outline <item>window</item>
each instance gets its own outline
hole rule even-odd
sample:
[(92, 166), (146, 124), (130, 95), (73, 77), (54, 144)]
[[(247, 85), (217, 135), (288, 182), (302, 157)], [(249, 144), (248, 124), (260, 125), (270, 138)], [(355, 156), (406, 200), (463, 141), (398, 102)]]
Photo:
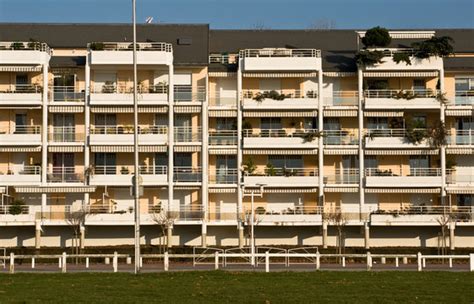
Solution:
[(414, 79), (413, 84), (413, 90), (416, 92), (424, 92), (426, 89), (426, 83), (424, 79)]
[(304, 168), (304, 166), (303, 157), (298, 155), (269, 155), (268, 158), (268, 163), (272, 164), (275, 168)]
[(237, 123), (235, 118), (226, 117), (222, 117), (220, 118), (216, 118), (216, 129), (219, 130), (236, 130), (237, 128)]
[(455, 81), (455, 87), (456, 93), (460, 92), (471, 91), (469, 90), (474, 90), (474, 78), (456, 78)]
[(323, 129), (331, 131), (340, 130), (340, 125), (339, 118), (324, 118)]
[(26, 134), (27, 132), (27, 114), (25, 113), (16, 113), (15, 116), (15, 134)]
[(364, 160), (364, 164), (365, 168), (376, 168), (378, 167), (378, 163), (375, 155), (371, 155), (373, 156), (365, 156)]
[(367, 120), (367, 128), (370, 129), (387, 129), (388, 127), (388, 119), (385, 117), (368, 117)]
[(410, 175), (415, 176), (424, 176), (429, 175), (430, 171), (431, 170), (427, 170), (430, 166), (429, 167), (430, 161), (430, 159), (428, 155), (419, 155), (415, 156), (410, 156), (409, 160), (410, 170)]
[(261, 118), (261, 129), (264, 130), (273, 130), (282, 129), (282, 127), (281, 118), (274, 117), (270, 117), (268, 118)]
[(426, 116), (424, 115), (414, 115), (413, 118), (414, 127), (417, 128), (426, 128)]
[(116, 154), (114, 153), (96, 153), (95, 156), (95, 174), (117, 174), (116, 167)]

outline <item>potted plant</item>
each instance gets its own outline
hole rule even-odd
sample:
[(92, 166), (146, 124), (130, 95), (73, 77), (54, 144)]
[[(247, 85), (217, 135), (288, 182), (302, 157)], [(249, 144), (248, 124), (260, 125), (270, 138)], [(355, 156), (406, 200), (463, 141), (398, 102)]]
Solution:
[(129, 167), (122, 166), (120, 171), (122, 175), (128, 175), (130, 172), (128, 168)]
[(90, 42), (89, 48), (94, 51), (100, 51), (104, 50), (104, 44), (101, 42), (92, 42), (91, 44)]
[(102, 87), (102, 93), (114, 93), (115, 91), (115, 85), (113, 81), (106, 81), (104, 85)]
[(255, 210), (255, 214), (262, 215), (266, 214), (265, 213), (265, 208), (260, 206), (261, 207), (257, 207)]
[(275, 176), (276, 174), (276, 170), (273, 164), (271, 163), (267, 163), (265, 171), (268, 176)]
[(12, 48), (10, 49), (17, 50), (21, 50), (25, 49), (25, 47), (24, 43), (20, 42), (14, 42), (12, 43), (11, 43), (10, 47)]
[(254, 162), (252, 157), (249, 157), (244, 163), (244, 173), (246, 173), (246, 175), (251, 175), (255, 172), (256, 168), (256, 166)]
[(24, 201), (20, 199), (15, 199), (11, 205), (9, 205), (8, 212), (9, 214), (14, 215), (18, 215), (23, 213), (24, 207), (25, 206)]

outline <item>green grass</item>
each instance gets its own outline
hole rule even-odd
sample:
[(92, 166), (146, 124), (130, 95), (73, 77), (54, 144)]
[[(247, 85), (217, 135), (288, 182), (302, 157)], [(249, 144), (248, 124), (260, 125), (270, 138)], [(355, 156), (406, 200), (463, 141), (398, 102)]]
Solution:
[(182, 272), (143, 274), (136, 276), (132, 274), (122, 273), (33, 274), (21, 273), (13, 275), (0, 274), (0, 303), (154, 303), (158, 302), (171, 303), (336, 303), (474, 303), (474, 277), (473, 273), (435, 272), (276, 272), (271, 273), (227, 272)]

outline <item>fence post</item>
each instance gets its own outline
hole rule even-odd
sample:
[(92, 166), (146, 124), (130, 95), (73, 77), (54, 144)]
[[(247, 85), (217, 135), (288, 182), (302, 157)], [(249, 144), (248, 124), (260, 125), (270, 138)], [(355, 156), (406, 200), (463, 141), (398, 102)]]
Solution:
[(452, 258), (449, 258), (449, 268), (450, 268), (454, 267), (451, 265), (453, 265), (452, 260)]
[(89, 257), (86, 257), (86, 269), (90, 268), (89, 267)]
[(167, 250), (164, 254), (164, 271), (168, 271), (169, 267), (169, 258)]
[(422, 258), (422, 267), (425, 268), (426, 268), (426, 258)]
[(320, 270), (320, 254), (318, 251), (316, 254), (316, 270)]
[(14, 274), (14, 270), (15, 256), (13, 252), (11, 252), (10, 255), (9, 273), (12, 274)]
[(113, 260), (113, 271), (116, 272), (117, 272), (118, 266), (118, 258), (116, 250), (114, 253)]
[(35, 267), (35, 259), (36, 258), (32, 257), (31, 262), (31, 268), (34, 269)]
[(395, 267), (398, 268), (399, 266), (399, 259), (397, 256), (395, 259)]
[(139, 260), (140, 268), (144, 267), (143, 266), (143, 257), (140, 257)]
[(422, 257), (421, 252), (418, 252), (417, 255), (417, 267), (418, 271), (422, 271)]
[(370, 271), (372, 267), (372, 258), (370, 252), (367, 252), (367, 270)]
[(265, 272), (269, 272), (269, 251), (266, 251), (265, 254)]
[(131, 257), (127, 257), (126, 260), (126, 264), (130, 265), (132, 262), (132, 258)]
[(470, 253), (469, 257), (470, 256), (469, 260), (470, 258), (470, 271), (473, 272), (474, 272), (474, 253)]
[(218, 270), (219, 268), (219, 253), (217, 250), (215, 253), (215, 270)]
[(62, 257), (59, 257), (58, 260), (58, 268), (62, 268)]
[(66, 263), (66, 252), (63, 252), (62, 257), (62, 266), (61, 271), (62, 273), (66, 273), (67, 269), (66, 268), (67, 261)]
[(344, 255), (342, 258), (342, 267), (345, 268), (346, 266), (346, 260)]
[(381, 264), (386, 264), (386, 257), (381, 257)]
[(110, 258), (109, 257), (105, 257), (104, 262), (107, 266), (108, 265), (110, 264)]

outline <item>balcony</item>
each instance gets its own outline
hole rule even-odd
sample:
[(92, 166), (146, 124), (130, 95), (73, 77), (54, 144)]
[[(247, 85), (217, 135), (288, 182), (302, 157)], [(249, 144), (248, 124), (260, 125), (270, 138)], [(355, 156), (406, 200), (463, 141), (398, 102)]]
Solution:
[[(269, 202), (266, 209), (262, 207), (256, 208), (255, 213), (256, 220), (258, 221), (259, 225), (271, 224), (284, 225), (289, 225), (296, 224), (300, 225), (305, 223), (312, 224), (322, 224), (322, 211), (321, 207), (317, 206), (294, 206), (294, 207), (281, 210), (274, 210), (275, 208), (271, 206), (273, 204)], [(247, 217), (250, 217), (251, 210), (246, 209), (245, 213)]]
[(16, 125), (12, 133), (8, 133), (4, 130), (0, 131), (0, 145), (13, 146), (37, 145), (41, 145), (41, 126), (30, 126)]
[(318, 108), (318, 92), (311, 90), (304, 91), (294, 89), (296, 90), (274, 90), (270, 91), (254, 90), (243, 90), (243, 110), (268, 110), (272, 109), (277, 110), (302, 110), (306, 109), (313, 110)]
[(270, 168), (266, 167), (263, 172), (258, 172), (247, 173), (244, 177), (244, 184), (249, 186), (261, 184), (265, 184), (269, 187), (318, 187), (318, 169), (314, 168)]
[(470, 146), (474, 145), (474, 130), (470, 129), (466, 130), (455, 130), (455, 132), (450, 132), (447, 137), (447, 142), (448, 146)]
[[(106, 185), (127, 186), (131, 186), (134, 175), (133, 166), (97, 166), (94, 166), (93, 173), (90, 178), (90, 185)], [(168, 179), (167, 176), (167, 166), (155, 166), (141, 165), (139, 168), (143, 186), (149, 186), (154, 185), (167, 184)]]
[(185, 222), (202, 221), (204, 217), (204, 208), (200, 205), (194, 205), (190, 204), (192, 205), (179, 206), (179, 210), (171, 210), (167, 211), (168, 218), (174, 219), (177, 223), (181, 222)]
[(323, 98), (324, 103), (324, 107), (351, 107), (358, 106), (358, 91), (333, 91), (332, 96), (324, 97)]
[[(96, 85), (91, 87), (90, 100), (90, 105), (115, 105), (113, 106), (133, 105), (133, 86), (118, 86), (112, 83), (101, 85)], [(168, 105), (168, 85), (153, 85), (151, 86), (139, 86), (137, 89), (137, 103), (140, 105)]]
[(0, 165), (0, 184), (5, 185), (38, 185), (41, 181), (41, 166), (10, 165)]
[[(96, 42), (87, 44), (90, 52), (90, 65), (131, 65), (133, 61), (133, 43), (127, 42)], [(172, 45), (169, 43), (137, 43), (136, 50), (137, 48), (137, 64), (142, 65), (171, 65), (173, 61), (173, 54)]]
[[(2, 222), (2, 225), (7, 226), (12, 225), (10, 226), (27, 225), (33, 225), (35, 218), (36, 212), (41, 212), (41, 206), (33, 205), (21, 205), (23, 206), (10, 205), (0, 205), (0, 222)], [(17, 214), (18, 210), (20, 212)]]
[[(134, 130), (133, 126), (95, 126), (91, 127), (90, 142), (91, 145), (134, 145)], [(166, 145), (168, 141), (168, 135), (167, 137), (168, 128), (164, 125), (157, 126), (140, 127), (138, 139), (140, 145)]]
[(207, 212), (208, 218), (207, 218), (210, 223), (218, 223), (227, 222), (230, 224), (235, 224), (237, 220), (239, 215), (236, 211), (237, 206), (232, 207), (232, 206), (228, 207), (218, 207), (212, 208)]
[(174, 139), (177, 144), (185, 145), (188, 144), (192, 145), (200, 143), (202, 140), (202, 128), (200, 127), (176, 127), (176, 126), (172, 129), (174, 129)]
[(237, 184), (238, 179), (237, 178), (238, 173), (238, 169), (226, 168), (216, 168), (218, 169), (213, 169), (209, 170), (209, 184), (215, 184), (228, 185)]
[(28, 106), (41, 106), (43, 100), (42, 95), (43, 87), (33, 84), (26, 84), (22, 85), (10, 85), (9, 88), (0, 91), (0, 103), (3, 105)]
[(313, 149), (318, 147), (318, 142), (317, 138), (319, 135), (319, 131), (315, 129), (307, 129), (303, 130), (289, 131), (286, 129), (260, 129), (256, 130), (246, 129), (243, 132), (243, 142), (244, 148), (313, 148)]
[(427, 90), (364, 90), (365, 104), (365, 109), (379, 109), (383, 110), (392, 109), (440, 109), (441, 103), (436, 97), (439, 92), (440, 91), (427, 89)]
[(51, 51), (49, 47), (46, 43), (43, 43), (32, 41), (28, 42), (0, 42), (0, 60), (1, 64), (12, 65), (35, 65), (46, 64), (49, 62), (51, 55)]
[(237, 131), (233, 130), (219, 130), (217, 131), (209, 131), (209, 145), (212, 146), (237, 146), (238, 142), (237, 133)]
[(447, 176), (446, 177), (446, 183), (450, 186), (472, 187), (474, 186), (474, 168), (466, 167), (468, 168), (459, 168), (458, 170), (454, 169), (447, 169), (446, 172)]
[(321, 54), (320, 50), (312, 49), (296, 49), (274, 48), (266, 48), (262, 49), (250, 49), (242, 50), (239, 55), (242, 60), (242, 70), (247, 71), (316, 71), (321, 70)]
[(357, 130), (350, 131), (346, 130), (323, 130), (323, 142), (326, 148), (332, 148), (329, 146), (340, 146), (349, 147), (358, 145), (358, 136), (355, 134)]
[[(410, 142), (407, 136), (409, 131), (405, 129), (366, 129), (366, 135), (365, 144), (366, 148), (379, 148), (383, 149), (390, 148), (396, 148), (400, 149), (407, 148), (431, 148), (428, 142), (425, 138), (419, 143), (414, 143)], [(412, 132), (426, 133), (428, 131), (425, 129), (414, 129)]]
[(84, 172), (76, 172), (76, 168), (74, 167), (53, 167), (48, 170), (47, 177), (47, 182), (50, 183), (77, 183), (82, 184), (84, 181)]
[(183, 103), (181, 104), (190, 103), (194, 103), (198, 102), (201, 103), (205, 101), (206, 95), (206, 87), (202, 86), (192, 87), (193, 86), (181, 85), (179, 86), (174, 86), (174, 101), (177, 103)]
[(441, 168), (410, 168), (409, 172), (404, 172), (401, 170), (394, 172), (391, 170), (385, 170), (374, 168), (368, 168), (366, 171), (366, 187), (382, 187), (386, 188), (403, 187), (441, 187), (442, 183), (442, 177)]
[(353, 168), (346, 168), (342, 169), (339, 169), (335, 170), (335, 172), (331, 174), (326, 174), (323, 179), (324, 184), (327, 185), (350, 185), (357, 186), (359, 183), (359, 169)]
[[(365, 71), (406, 71), (435, 70), (439, 70), (443, 69), (443, 58), (439, 57), (432, 56), (426, 59), (421, 59), (414, 57), (414, 50), (410, 48), (390, 48), (378, 49), (372, 48), (368, 51), (374, 51), (376, 50), (384, 52), (384, 56), (382, 59), (382, 63), (373, 65), (369, 65), (365, 67)], [(411, 63), (412, 64), (408, 65), (404, 62), (397, 63), (393, 61), (392, 56), (396, 53), (408, 53)]]
[(474, 218), (474, 210), (472, 207), (446, 206), (413, 206), (399, 210), (377, 210), (370, 215), (370, 224), (376, 226), (383, 226), (387, 225), (394, 226), (423, 226), (425, 225), (440, 226), (439, 222), (448, 217), (456, 222), (472, 222)]
[(202, 180), (202, 171), (201, 167), (181, 166), (177, 166), (175, 167), (174, 168), (174, 182), (185, 183), (200, 183)]
[(85, 98), (85, 90), (74, 86), (51, 86), (49, 93), (49, 100), (51, 103), (68, 105), (73, 104), (78, 104), (83, 105)]
[(76, 126), (52, 126), (48, 135), (48, 140), (51, 145), (65, 145), (63, 144), (72, 145), (83, 145), (85, 140), (84, 133), (80, 132), (76, 132)]
[(224, 91), (222, 92), (214, 92), (216, 93), (210, 95), (209, 100), (209, 106), (211, 109), (214, 108), (221, 108), (228, 109), (226, 108), (235, 109), (237, 108), (237, 91)]
[(456, 91), (455, 94), (454, 98), (450, 98), (450, 105), (459, 106), (464, 106), (468, 107), (471, 106), (471, 108), (474, 104), (474, 90), (469, 90), (471, 91)]

